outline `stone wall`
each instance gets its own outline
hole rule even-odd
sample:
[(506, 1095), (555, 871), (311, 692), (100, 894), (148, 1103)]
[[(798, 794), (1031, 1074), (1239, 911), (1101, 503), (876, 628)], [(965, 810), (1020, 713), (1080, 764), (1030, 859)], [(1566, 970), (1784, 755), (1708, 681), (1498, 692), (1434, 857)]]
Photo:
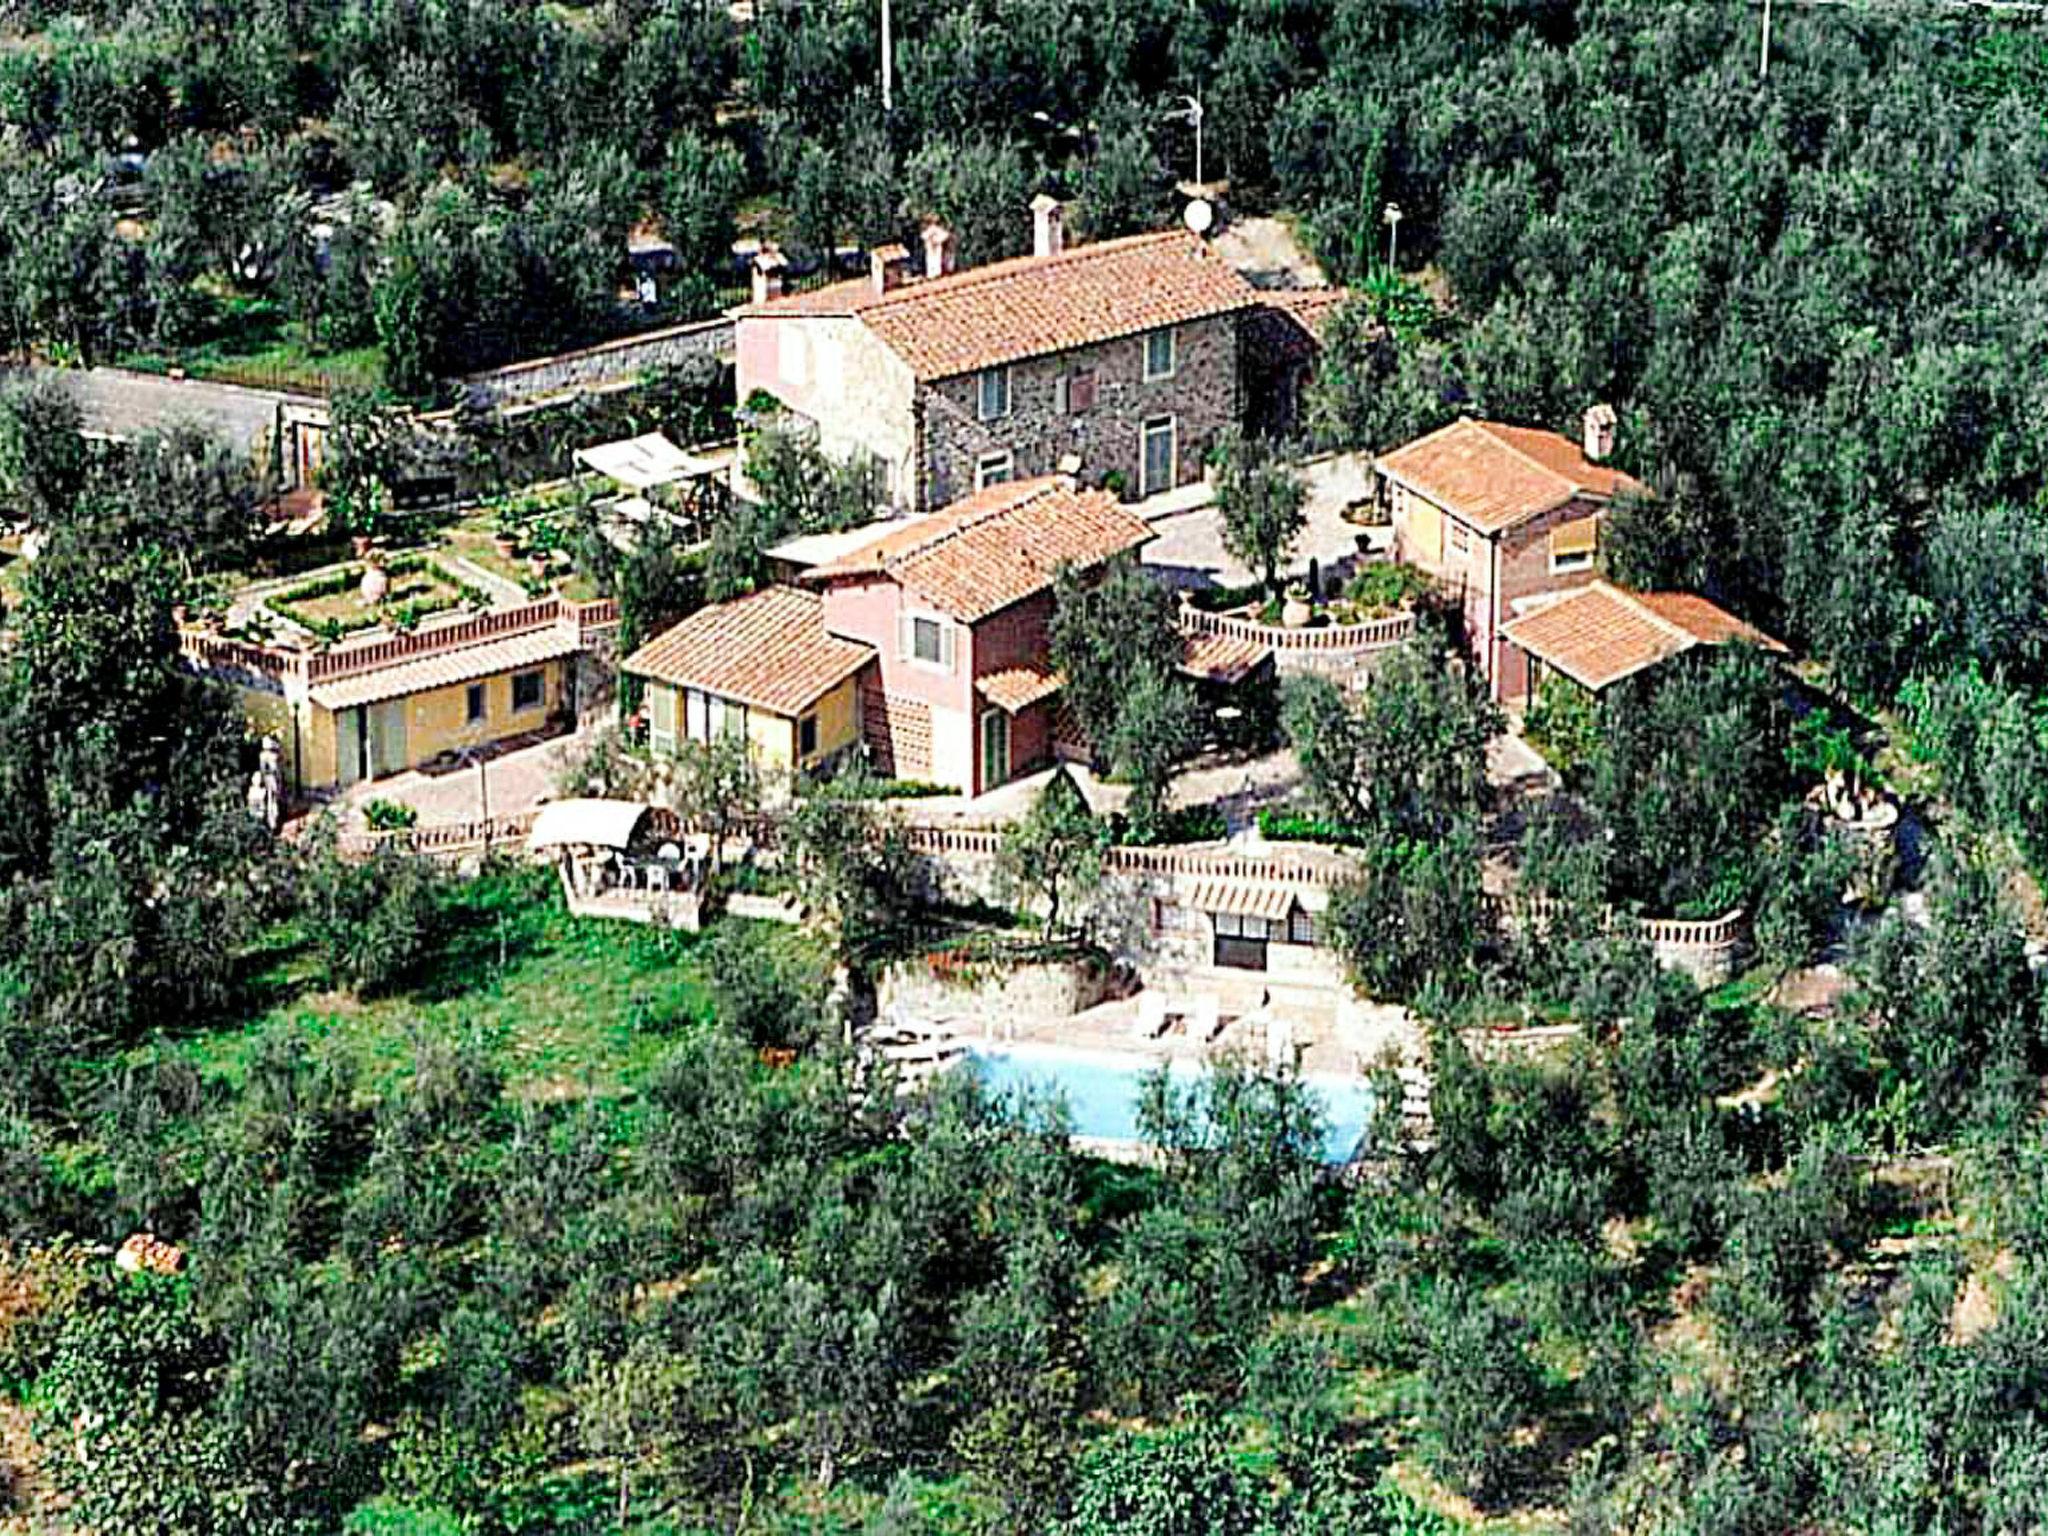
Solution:
[(877, 1006), (884, 1011), (896, 1006), (913, 1019), (958, 1021), (970, 1027), (998, 1030), (1019, 1020), (1061, 1019), (1095, 1006), (1110, 996), (1114, 981), (1107, 967), (1090, 961), (1064, 961), (1010, 965), (988, 964), (968, 967), (956, 976), (939, 975), (926, 960), (916, 959), (889, 966), (877, 981)]
[(721, 316), (622, 338), (570, 352), (520, 362), (465, 377), (461, 382), (466, 403), (473, 409), (500, 408), (567, 391), (624, 385), (644, 374), (674, 367), (696, 357), (723, 358), (733, 353), (735, 325), (729, 316)]
[[(1010, 451), (1016, 479), (1055, 472), (1064, 455), (1078, 455), (1082, 483), (1097, 484), (1112, 471), (1121, 473), (1129, 496), (1139, 495), (1144, 420), (1170, 414), (1177, 422), (1177, 485), (1200, 480), (1205, 456), (1219, 432), (1237, 420), (1239, 411), (1239, 317), (1232, 315), (1177, 326), (1176, 369), (1170, 378), (1148, 382), (1143, 377), (1145, 337), (1141, 334), (1010, 365), (1010, 414), (988, 423), (978, 419), (979, 375), (970, 373), (926, 384), (920, 391), (924, 508), (935, 508), (974, 491), (977, 462), (987, 453)], [(1061, 413), (1058, 407), (1058, 380), (1092, 369), (1096, 378), (1096, 400), (1091, 410)]]

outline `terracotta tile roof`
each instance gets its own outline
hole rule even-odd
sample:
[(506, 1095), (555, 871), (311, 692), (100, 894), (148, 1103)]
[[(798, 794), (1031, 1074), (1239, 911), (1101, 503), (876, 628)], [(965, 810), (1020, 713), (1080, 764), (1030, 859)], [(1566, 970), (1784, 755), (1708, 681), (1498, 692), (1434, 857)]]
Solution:
[(1259, 300), (1259, 292), (1197, 237), (1172, 230), (1071, 247), (1056, 256), (1015, 258), (877, 292), (870, 279), (857, 279), (739, 309), (740, 318), (787, 316), (857, 316), (925, 381), (1252, 308)]
[(1379, 471), (1450, 511), (1482, 532), (1492, 533), (1525, 522), (1580, 496), (1605, 501), (1624, 491), (1641, 491), (1640, 483), (1608, 464), (1587, 460), (1578, 444), (1554, 432), (1470, 419), (1461, 420), (1378, 458)]
[(1261, 290), (1260, 300), (1266, 306), (1288, 317), (1313, 341), (1320, 343), (1324, 326), (1331, 315), (1353, 297), (1347, 288), (1326, 287)]
[(1225, 684), (1235, 684), (1260, 667), (1271, 654), (1269, 647), (1255, 640), (1222, 633), (1198, 633), (1184, 633), (1182, 658), (1179, 664), (1182, 671), (1204, 680)]
[(973, 623), (1049, 587), (1061, 565), (1088, 567), (1143, 544), (1154, 535), (1150, 524), (1124, 508), (1109, 491), (1079, 491), (1065, 477), (1049, 476), (988, 487), (913, 525), (892, 531), (870, 545), (804, 574), (806, 580), (826, 581), (865, 574), (885, 574), (958, 621)]
[(1063, 675), (1048, 669), (1027, 666), (1010, 668), (984, 675), (976, 680), (976, 688), (988, 702), (1010, 714), (1015, 714), (1041, 700), (1057, 694), (1064, 685)]
[(870, 646), (828, 634), (822, 623), (822, 599), (816, 594), (784, 586), (771, 586), (748, 596), (701, 609), (645, 644), (623, 663), (627, 672), (671, 685), (694, 687), (787, 717), (799, 715), (827, 691), (859, 671), (876, 655)]
[(1668, 622), (1688, 632), (1701, 644), (1720, 644), (1740, 640), (1780, 654), (1790, 653), (1784, 644), (1749, 625), (1705, 598), (1685, 592), (1631, 593), (1635, 600)]
[(1787, 648), (1704, 598), (1685, 593), (1636, 594), (1598, 580), (1503, 625), (1502, 635), (1524, 651), (1595, 692), (1695, 647), (1742, 640), (1782, 654)]
[(311, 701), (331, 711), (382, 702), (519, 669), (537, 666), (578, 653), (582, 645), (573, 626), (564, 625), (539, 629), (419, 657), (317, 685), (310, 690)]

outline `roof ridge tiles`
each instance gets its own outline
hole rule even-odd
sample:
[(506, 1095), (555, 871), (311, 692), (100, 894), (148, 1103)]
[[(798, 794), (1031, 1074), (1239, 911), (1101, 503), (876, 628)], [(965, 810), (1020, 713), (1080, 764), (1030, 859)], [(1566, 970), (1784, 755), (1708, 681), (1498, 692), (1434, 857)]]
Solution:
[(1476, 428), (1490, 440), (1526, 464), (1565, 486), (1575, 495), (1590, 492), (1590, 487), (1530, 454), (1506, 434), (1518, 430), (1544, 431), (1548, 429), (1519, 429), (1508, 423), (1502, 423), (1480, 418), (1462, 418)]

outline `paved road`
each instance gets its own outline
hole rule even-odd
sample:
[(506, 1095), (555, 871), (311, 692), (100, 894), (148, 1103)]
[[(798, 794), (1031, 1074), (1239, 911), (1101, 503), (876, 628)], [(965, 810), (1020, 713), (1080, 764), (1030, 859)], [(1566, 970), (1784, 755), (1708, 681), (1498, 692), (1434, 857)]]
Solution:
[(270, 441), (280, 422), (282, 406), (295, 398), (286, 394), (191, 379), (175, 380), (152, 374), (105, 367), (82, 370), (37, 366), (0, 369), (0, 385), (25, 377), (53, 378), (78, 400), (87, 432), (123, 440), (177, 421), (198, 421), (220, 432), (246, 453)]

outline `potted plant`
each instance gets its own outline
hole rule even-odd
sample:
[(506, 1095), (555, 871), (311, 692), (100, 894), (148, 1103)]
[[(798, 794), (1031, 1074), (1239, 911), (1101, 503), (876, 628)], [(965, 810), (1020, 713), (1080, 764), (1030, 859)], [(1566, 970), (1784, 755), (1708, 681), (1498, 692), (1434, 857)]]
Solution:
[(363, 572), (359, 587), (359, 595), (363, 605), (373, 607), (383, 602), (390, 592), (391, 582), (383, 558), (380, 553), (372, 549), (365, 552)]
[(1297, 582), (1287, 586), (1281, 612), (1281, 626), (1290, 629), (1306, 628), (1313, 620), (1313, 608), (1306, 587)]

